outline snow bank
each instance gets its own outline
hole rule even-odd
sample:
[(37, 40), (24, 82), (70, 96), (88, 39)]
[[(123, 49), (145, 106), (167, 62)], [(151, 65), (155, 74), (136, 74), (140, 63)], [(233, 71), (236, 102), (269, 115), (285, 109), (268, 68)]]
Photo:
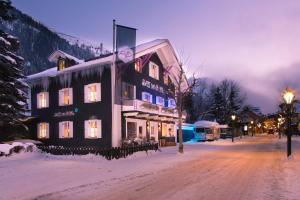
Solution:
[(13, 153), (18, 153), (25, 150), (27, 152), (32, 152), (35, 148), (35, 144), (31, 143), (32, 142), (24, 143), (18, 142), (14, 142), (11, 144), (0, 144), (0, 156), (8, 156), (12, 154)]

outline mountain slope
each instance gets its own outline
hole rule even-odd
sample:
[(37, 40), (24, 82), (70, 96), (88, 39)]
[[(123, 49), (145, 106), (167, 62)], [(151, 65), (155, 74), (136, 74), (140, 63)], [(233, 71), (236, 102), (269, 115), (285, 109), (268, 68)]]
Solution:
[(54, 64), (48, 61), (48, 57), (54, 50), (59, 49), (63, 51), (81, 59), (87, 59), (93, 57), (94, 53), (90, 49), (90, 47), (82, 44), (79, 46), (76, 44), (71, 44), (65, 39), (61, 37), (41, 23), (36, 21), (31, 17), (14, 8), (12, 12), (16, 19), (10, 22), (0, 21), (0, 29), (1, 29), (15, 36), (19, 39), (20, 43), (20, 48), (18, 54), (24, 58), (24, 73), (27, 75), (39, 72), (54, 66)]

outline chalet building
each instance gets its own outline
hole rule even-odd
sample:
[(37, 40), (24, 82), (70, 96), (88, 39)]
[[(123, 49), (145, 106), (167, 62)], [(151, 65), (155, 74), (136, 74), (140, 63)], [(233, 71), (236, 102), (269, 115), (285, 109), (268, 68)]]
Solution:
[[(176, 139), (176, 122), (178, 118), (175, 101), (172, 95), (175, 89), (174, 82), (180, 70), (177, 57), (169, 41), (162, 39), (138, 45), (135, 49), (135, 60), (125, 63), (119, 60), (115, 62), (116, 54), (103, 55), (89, 60), (80, 60), (59, 50), (56, 51), (49, 56), (50, 61), (56, 63), (56, 67), (51, 68), (42, 72), (28, 76), (27, 81), (30, 86), (30, 102), (31, 116), (35, 118), (36, 123), (30, 128), (34, 138), (38, 139), (47, 144), (60, 145), (73, 145), (114, 147), (120, 145), (125, 138), (137, 138), (158, 141), (162, 136)], [(182, 84), (187, 87), (187, 81)]]

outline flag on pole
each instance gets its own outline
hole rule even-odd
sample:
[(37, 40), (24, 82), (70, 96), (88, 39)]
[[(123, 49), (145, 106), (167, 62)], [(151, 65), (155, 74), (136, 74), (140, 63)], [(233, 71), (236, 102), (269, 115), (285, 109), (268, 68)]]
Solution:
[(116, 25), (116, 42), (117, 58), (125, 63), (127, 63), (134, 60), (135, 56), (136, 38), (136, 29), (134, 28), (124, 26), (120, 25)]

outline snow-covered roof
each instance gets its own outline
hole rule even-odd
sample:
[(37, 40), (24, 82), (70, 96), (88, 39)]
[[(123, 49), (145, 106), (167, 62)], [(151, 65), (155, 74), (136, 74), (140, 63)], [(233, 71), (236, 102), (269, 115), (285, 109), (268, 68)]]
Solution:
[[(151, 53), (156, 52), (160, 59), (164, 67), (173, 66), (169, 70), (170, 76), (169, 74), (170, 78), (174, 83), (176, 78), (178, 78), (179, 73), (181, 69), (180, 68), (177, 56), (172, 46), (169, 41), (170, 40), (164, 39), (158, 39), (138, 45), (135, 50), (135, 57), (139, 57)], [(48, 69), (42, 72), (31, 75), (27, 77), (27, 80), (40, 78), (47, 77), (52, 77), (68, 72), (77, 71), (83, 68), (94, 67), (92, 66), (98, 65), (111, 64), (113, 59), (113, 55), (111, 55), (106, 57), (100, 58), (94, 60), (83, 62), (79, 59), (80, 63), (71, 67), (66, 68), (58, 72), (56, 67)], [(51, 59), (55, 59), (62, 55), (67, 56), (70, 58), (78, 59), (61, 51), (57, 50), (49, 56), (49, 60)], [(186, 78), (183, 83), (182, 88), (189, 86)]]
[(197, 127), (207, 127), (218, 126), (219, 127), (220, 126), (219, 123), (211, 121), (203, 120), (199, 121), (198, 121), (194, 123), (194, 126)]
[(73, 60), (78, 64), (85, 62), (83, 61), (85, 60), (81, 60), (75, 57), (64, 52), (60, 50), (57, 50), (53, 52), (48, 58), (49, 61), (52, 62), (57, 62), (57, 61), (59, 57), (66, 58)]
[(219, 125), (219, 128), (228, 128), (230, 127), (226, 124), (224, 125)]

